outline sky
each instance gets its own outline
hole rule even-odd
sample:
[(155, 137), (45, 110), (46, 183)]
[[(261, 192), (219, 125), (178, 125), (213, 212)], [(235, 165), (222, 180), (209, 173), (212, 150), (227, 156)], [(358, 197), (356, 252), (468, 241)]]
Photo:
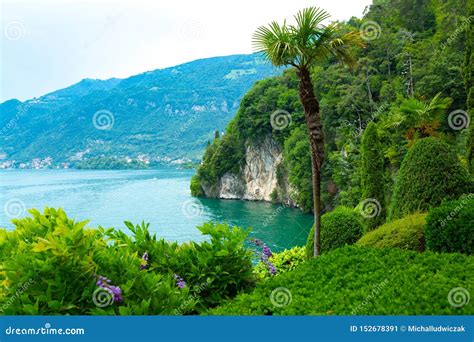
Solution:
[(1, 58), (0, 65), (0, 102), (14, 98), (24, 101), (73, 84), (85, 78), (104, 79), (114, 77), (123, 78), (151, 70), (168, 67), (201, 58), (252, 52), (251, 35), (257, 27), (274, 20), (291, 19), (292, 15), (304, 7), (315, 6), (323, 8), (332, 15), (331, 20), (346, 20), (353, 16), (360, 17), (371, 0), (321, 0), (317, 1), (297, 0), (170, 0), (166, 1), (158, 0), (0, 0), (2, 33), (0, 49)]

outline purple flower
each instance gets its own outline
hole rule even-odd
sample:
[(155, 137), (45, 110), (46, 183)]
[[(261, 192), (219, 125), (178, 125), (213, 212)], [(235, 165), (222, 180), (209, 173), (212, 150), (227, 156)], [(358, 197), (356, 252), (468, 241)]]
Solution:
[(98, 279), (96, 283), (96, 285), (104, 289), (110, 293), (113, 297), (114, 302), (118, 302), (123, 301), (122, 292), (120, 288), (121, 287), (110, 285), (111, 281), (111, 280), (105, 277), (95, 275)]
[(148, 261), (149, 257), (147, 252), (145, 252), (142, 257), (142, 262), (140, 266), (140, 270), (143, 270), (147, 268), (148, 266)]
[(180, 288), (184, 288), (186, 286), (186, 282), (179, 276), (180, 275), (174, 274), (174, 278), (176, 279), (176, 286)]
[(268, 262), (267, 265), (269, 272), (272, 275), (276, 275), (277, 271), (274, 265), (270, 262)]
[(273, 255), (270, 249), (267, 245), (264, 245), (263, 248), (262, 252), (263, 254), (264, 255), (269, 258), (270, 257)]

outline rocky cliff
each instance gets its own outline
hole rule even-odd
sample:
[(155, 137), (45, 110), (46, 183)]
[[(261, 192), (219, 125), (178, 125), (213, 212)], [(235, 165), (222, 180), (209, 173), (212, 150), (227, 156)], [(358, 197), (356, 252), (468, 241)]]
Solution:
[(274, 140), (269, 136), (256, 144), (247, 144), (245, 154), (245, 160), (238, 173), (226, 173), (220, 178), (216, 184), (207, 184), (203, 183), (202, 187), (207, 197), (211, 197), (225, 199), (238, 199), (247, 200), (280, 202), (290, 206), (296, 206), (291, 194), (294, 190), (289, 185), (282, 164), (282, 147)]

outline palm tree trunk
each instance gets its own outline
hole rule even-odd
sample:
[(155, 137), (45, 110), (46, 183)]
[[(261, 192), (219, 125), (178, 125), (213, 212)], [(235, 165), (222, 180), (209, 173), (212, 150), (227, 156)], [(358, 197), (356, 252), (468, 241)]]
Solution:
[(313, 194), (314, 216), (315, 227), (314, 232), (314, 256), (320, 256), (320, 251), (321, 209), (321, 169), (324, 159), (324, 136), (320, 113), (319, 103), (314, 93), (314, 89), (309, 70), (305, 68), (298, 69), (299, 83), (299, 91), (300, 99), (302, 103), (309, 135), (312, 167), (312, 182)]

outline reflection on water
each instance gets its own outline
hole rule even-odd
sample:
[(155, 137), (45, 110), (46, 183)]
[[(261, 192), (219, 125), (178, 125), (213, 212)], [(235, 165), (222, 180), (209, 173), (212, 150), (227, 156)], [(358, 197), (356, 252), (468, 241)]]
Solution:
[[(25, 208), (63, 207), (69, 216), (78, 220), (90, 219), (89, 226), (115, 227), (121, 229), (125, 229), (123, 221), (127, 220), (134, 223), (147, 222), (151, 223), (151, 230), (161, 237), (182, 242), (192, 240), (200, 242), (203, 238), (195, 227), (207, 221), (222, 221), (233, 225), (252, 228), (251, 235), (264, 241), (276, 250), (304, 244), (312, 222), (312, 216), (304, 214), (298, 210), (268, 203), (231, 200), (199, 199), (190, 196), (189, 181), (194, 171), (164, 168), (156, 170), (123, 170), (101, 171), (63, 170), (9, 170), (0, 172), (0, 187), (2, 210), (0, 214), (0, 226), (12, 229), (11, 216), (5, 206), (13, 201), (24, 204)], [(21, 216), (27, 216), (27, 212), (23, 212)]]

